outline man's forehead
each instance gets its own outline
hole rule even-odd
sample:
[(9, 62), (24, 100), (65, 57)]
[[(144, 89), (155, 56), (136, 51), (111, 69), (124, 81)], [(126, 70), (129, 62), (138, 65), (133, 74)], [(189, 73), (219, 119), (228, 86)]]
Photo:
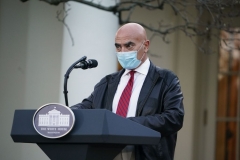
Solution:
[(137, 43), (138, 39), (139, 38), (132, 36), (134, 35), (130, 35), (120, 36), (116, 35), (115, 40), (116, 43), (120, 43), (123, 44), (131, 42), (133, 43)]
[(132, 42), (136, 42), (136, 39), (132, 38), (115, 38), (115, 42), (118, 43), (125, 43)]
[(122, 42), (117, 43), (119, 42), (115, 42), (115, 45), (127, 45), (134, 44), (136, 43), (131, 41), (128, 41), (124, 42), (120, 43)]

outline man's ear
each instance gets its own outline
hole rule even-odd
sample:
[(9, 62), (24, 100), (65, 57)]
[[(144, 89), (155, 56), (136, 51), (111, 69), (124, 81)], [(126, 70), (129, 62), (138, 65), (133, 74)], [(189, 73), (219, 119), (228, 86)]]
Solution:
[(144, 44), (144, 51), (147, 52), (149, 48), (150, 42), (149, 40), (146, 40)]

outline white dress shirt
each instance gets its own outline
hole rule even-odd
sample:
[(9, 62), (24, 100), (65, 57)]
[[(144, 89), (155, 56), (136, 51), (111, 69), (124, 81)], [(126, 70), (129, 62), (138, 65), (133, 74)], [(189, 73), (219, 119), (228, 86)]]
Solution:
[[(150, 62), (149, 59), (145, 59), (147, 60), (140, 66), (136, 69), (135, 68), (134, 80), (131, 97), (130, 100), (127, 115), (127, 117), (135, 117), (136, 113), (138, 98), (143, 84), (147, 74), (150, 66)], [(113, 100), (112, 108), (112, 112), (115, 113), (116, 113), (118, 104), (119, 101), (122, 93), (128, 82), (130, 78), (130, 73), (129, 73), (131, 70), (126, 69), (121, 78)], [(123, 151), (113, 160), (135, 160), (134, 153), (134, 147), (132, 146), (128, 146), (123, 149)]]

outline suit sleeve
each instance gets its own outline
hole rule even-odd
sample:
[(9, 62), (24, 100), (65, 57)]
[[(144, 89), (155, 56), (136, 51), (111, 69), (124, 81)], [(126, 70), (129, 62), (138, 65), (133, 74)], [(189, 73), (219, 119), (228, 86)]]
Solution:
[(74, 105), (69, 108), (74, 109), (91, 109), (92, 107), (92, 101), (93, 97), (92, 99), (93, 95), (93, 92), (89, 97), (85, 99), (80, 103)]
[[(104, 95), (106, 88), (106, 78), (102, 78), (104, 79), (100, 79), (102, 80), (94, 86), (94, 90), (88, 98), (82, 99), (84, 100), (80, 103), (76, 104), (72, 106), (71, 105), (71, 109), (94, 109), (96, 108), (96, 104), (102, 104), (102, 102), (104, 98), (105, 94)], [(99, 106), (103, 106), (105, 105), (101, 105)]]
[(163, 95), (162, 100), (158, 100), (163, 102), (162, 103), (155, 107), (162, 107), (161, 111), (160, 112), (153, 115), (148, 115), (136, 117), (132, 117), (128, 118), (130, 119), (145, 126), (157, 131), (161, 133), (163, 137), (164, 136), (167, 136), (172, 134), (175, 133), (182, 128), (184, 115), (183, 101), (183, 97), (179, 81), (177, 77), (176, 76), (166, 88), (165, 92)]

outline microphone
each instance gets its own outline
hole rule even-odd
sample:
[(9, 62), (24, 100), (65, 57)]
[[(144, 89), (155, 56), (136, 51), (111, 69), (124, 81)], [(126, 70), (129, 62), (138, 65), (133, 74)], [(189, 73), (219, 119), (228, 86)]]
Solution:
[(68, 105), (68, 98), (67, 93), (68, 95), (67, 87), (67, 83), (69, 76), (71, 72), (74, 68), (80, 68), (84, 69), (93, 68), (97, 67), (98, 63), (96, 60), (92, 59), (86, 60), (87, 58), (88, 57), (84, 56), (70, 66), (64, 76), (64, 92), (63, 90), (65, 101), (67, 107)]
[(98, 62), (97, 61), (93, 59), (90, 59), (86, 61), (85, 60), (80, 62), (78, 65), (74, 66), (74, 68), (82, 68), (83, 69), (94, 68), (98, 66)]

